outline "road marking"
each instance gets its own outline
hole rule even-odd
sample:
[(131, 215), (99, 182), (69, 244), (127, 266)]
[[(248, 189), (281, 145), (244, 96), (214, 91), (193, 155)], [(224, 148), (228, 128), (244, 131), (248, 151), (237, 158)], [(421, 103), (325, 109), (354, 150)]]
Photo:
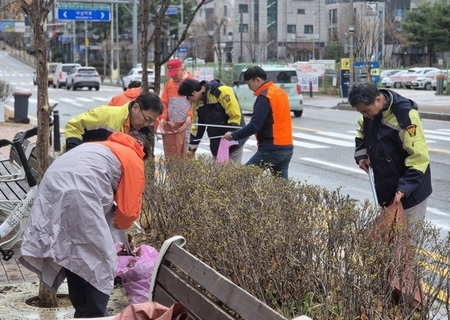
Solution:
[(360, 174), (364, 174), (366, 177), (367, 175), (368, 174), (361, 169), (357, 169), (349, 167), (343, 166), (333, 163), (323, 161), (316, 159), (304, 157), (299, 159), (301, 160), (318, 164), (325, 166), (326, 166), (339, 169), (341, 170), (345, 170), (351, 172)]
[(89, 98), (80, 97), (76, 97), (75, 99), (83, 102), (92, 102), (95, 101)]
[(338, 133), (332, 132), (321, 132), (321, 131), (317, 133), (319, 134), (333, 137), (338, 138), (346, 139), (354, 141), (355, 139), (355, 135), (351, 135)]
[[(433, 133), (443, 135), (450, 135), (450, 132), (445, 132), (448, 130), (446, 129), (441, 129), (433, 130), (429, 130), (425, 129), (424, 132), (427, 133)], [(450, 131), (449, 129), (448, 131)]]
[(78, 103), (73, 101), (73, 99), (65, 98), (60, 98), (59, 100), (73, 105), (82, 107), (84, 105), (80, 103)]
[(450, 137), (441, 136), (432, 134), (427, 134), (426, 136), (427, 140), (429, 138), (437, 140), (450, 141)]
[(354, 143), (339, 140), (326, 138), (321, 137), (308, 134), (298, 133), (294, 133), (293, 136), (297, 138), (311, 140), (335, 145), (339, 146), (350, 147), (355, 147)]
[(92, 97), (91, 99), (98, 101), (102, 101), (102, 102), (106, 101), (109, 102), (110, 100), (109, 98), (99, 97)]

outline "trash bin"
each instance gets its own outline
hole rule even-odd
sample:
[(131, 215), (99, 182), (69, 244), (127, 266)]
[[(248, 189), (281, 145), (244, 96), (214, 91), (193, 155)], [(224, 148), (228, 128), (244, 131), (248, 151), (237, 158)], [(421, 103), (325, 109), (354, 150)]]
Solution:
[(436, 74), (436, 95), (441, 95), (443, 94), (444, 82), (444, 77), (442, 75), (438, 74), (437, 76)]
[(32, 95), (31, 92), (15, 92), (13, 93), (14, 99), (14, 122), (19, 123), (17, 122), (29, 124), (30, 123), (30, 119), (28, 117), (28, 100), (31, 95)]

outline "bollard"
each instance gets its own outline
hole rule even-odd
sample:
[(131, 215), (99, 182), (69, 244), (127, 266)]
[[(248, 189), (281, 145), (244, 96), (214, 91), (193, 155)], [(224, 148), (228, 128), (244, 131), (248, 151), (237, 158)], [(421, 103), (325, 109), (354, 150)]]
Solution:
[(443, 93), (444, 81), (444, 77), (442, 75), (438, 74), (436, 77), (436, 95), (442, 95)]
[(53, 129), (54, 135), (53, 133), (54, 139), (54, 150), (55, 154), (57, 152), (58, 154), (61, 150), (60, 133), (60, 125), (59, 112), (58, 110), (54, 110), (53, 113)]
[(313, 92), (312, 81), (310, 81), (309, 84), (309, 89), (310, 97), (313, 97)]
[(17, 122), (29, 124), (30, 123), (30, 119), (28, 117), (28, 100), (29, 98), (32, 94), (29, 92), (15, 92), (13, 93), (14, 99), (14, 122), (19, 123)]

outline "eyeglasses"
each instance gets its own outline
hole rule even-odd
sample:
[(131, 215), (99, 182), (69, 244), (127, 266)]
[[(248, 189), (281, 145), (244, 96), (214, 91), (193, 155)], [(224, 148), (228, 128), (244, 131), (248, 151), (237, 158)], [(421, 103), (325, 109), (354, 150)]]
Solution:
[(247, 81), (246, 82), (247, 85), (250, 85), (251, 82), (256, 80), (258, 78), (256, 77), (254, 78), (253, 78)]
[(142, 115), (144, 119), (144, 122), (149, 124), (150, 125), (154, 123), (154, 119), (146, 117), (144, 113), (143, 112), (142, 108), (138, 105)]

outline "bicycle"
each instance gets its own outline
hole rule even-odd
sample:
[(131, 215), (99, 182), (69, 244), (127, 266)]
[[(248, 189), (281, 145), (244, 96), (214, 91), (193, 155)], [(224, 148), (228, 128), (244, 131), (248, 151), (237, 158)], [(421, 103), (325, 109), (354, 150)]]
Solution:
[[(26, 226), (37, 191), (37, 182), (32, 172), (25, 153), (23, 149), (23, 141), (37, 133), (37, 128), (33, 128), (24, 132), (21, 137), (16, 138), (12, 141), (5, 139), (0, 139), (0, 148), (10, 145), (12, 149), (15, 148), (19, 156), (25, 175), (28, 184), (30, 188), (23, 199), (16, 201), (18, 202), (10, 201), (0, 202), (0, 210), (6, 215), (6, 219), (0, 224), (0, 239), (6, 238), (6, 240), (0, 243), (0, 252), (3, 256), (3, 260), (7, 261), (11, 259), (14, 253), (12, 247), (22, 239), (22, 234)], [(9, 234), (15, 229), (16, 229), (13, 235)]]

